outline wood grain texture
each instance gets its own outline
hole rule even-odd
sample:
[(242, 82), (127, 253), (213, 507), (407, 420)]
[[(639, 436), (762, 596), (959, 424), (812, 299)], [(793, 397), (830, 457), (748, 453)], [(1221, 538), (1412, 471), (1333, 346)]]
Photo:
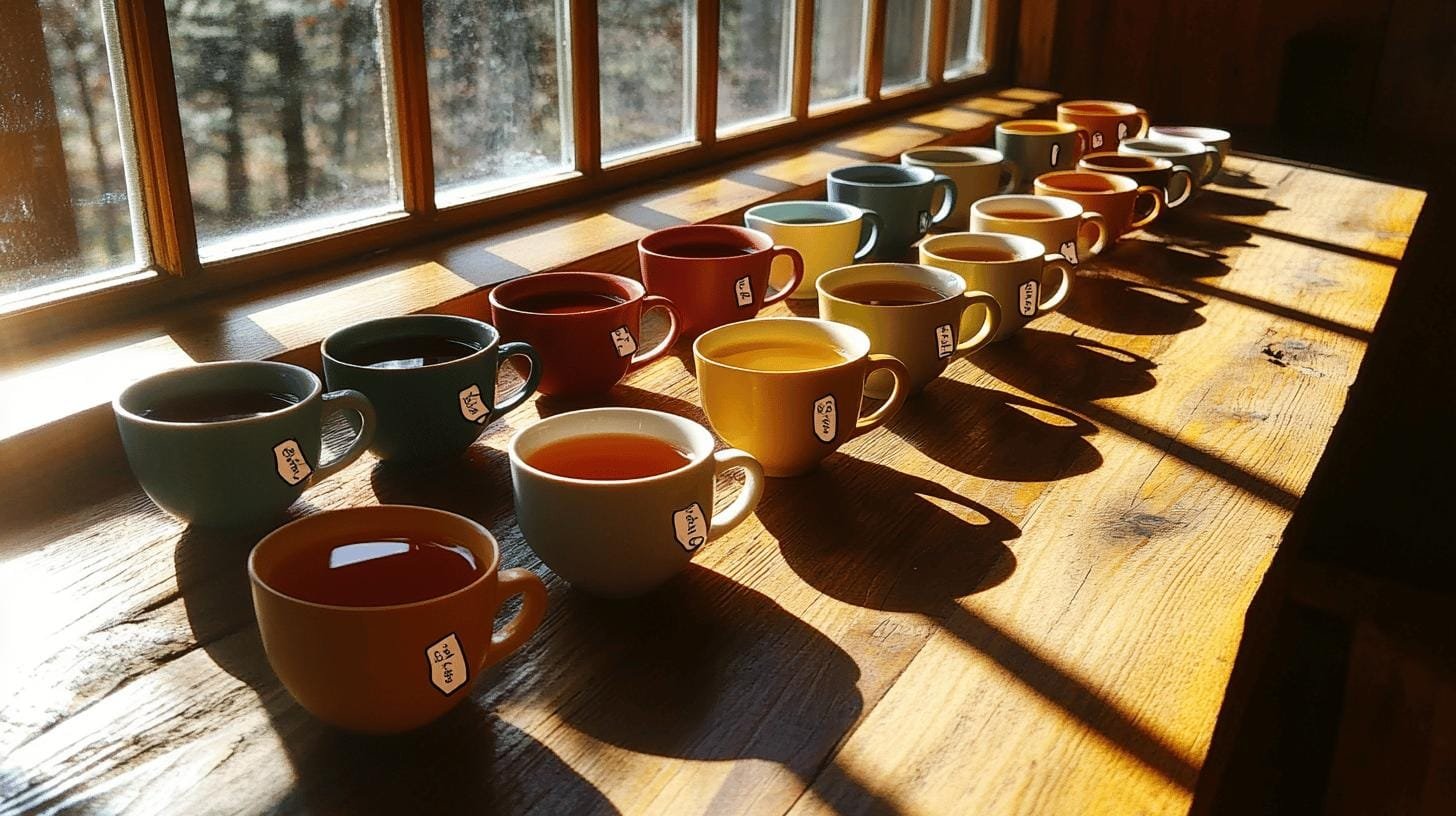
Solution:
[[(349, 813), (387, 809), (566, 813), (830, 812), (937, 813), (1186, 812), (1200, 770), (1248, 605), (1339, 413), (1424, 196), (1406, 189), (1271, 162), (1233, 159), (1228, 180), (1180, 215), (1086, 266), (1068, 308), (969, 361), (958, 362), (887, 427), (852, 442), (809, 477), (773, 481), (754, 518), (702, 552), (682, 575), (646, 599), (609, 604), (581, 596), (543, 569), (515, 529), (504, 448), (512, 432), (567, 406), (536, 400), (495, 424), (465, 458), (431, 470), (397, 470), (365, 458), (304, 496), (293, 514), (377, 502), (422, 503), (482, 521), (502, 540), (504, 566), (527, 566), (547, 577), (552, 608), (538, 635), (449, 717), (415, 734), (386, 740), (353, 737), (325, 729), (294, 705), (268, 669), (253, 622), (243, 558), (260, 533), (185, 530), (99, 461), (95, 479), (6, 524), (0, 544), (0, 814), (58, 807), (119, 812), (211, 810)], [(702, 420), (689, 358), (681, 349), (615, 388), (609, 402), (667, 410)]]

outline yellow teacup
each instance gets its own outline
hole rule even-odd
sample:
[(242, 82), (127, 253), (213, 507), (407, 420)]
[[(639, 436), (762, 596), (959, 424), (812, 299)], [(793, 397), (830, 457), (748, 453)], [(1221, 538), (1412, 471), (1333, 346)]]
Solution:
[[(804, 474), (844, 443), (883, 424), (899, 410), (907, 394), (908, 376), (905, 366), (893, 357), (870, 353), (870, 339), (862, 330), (828, 321), (806, 318), (767, 318), (724, 325), (700, 336), (693, 345), (701, 403), (714, 430), (729, 444), (752, 454), (762, 465), (766, 475), (778, 477)], [(860, 416), (865, 383), (869, 374), (883, 370), (894, 379), (886, 402), (867, 416)]]

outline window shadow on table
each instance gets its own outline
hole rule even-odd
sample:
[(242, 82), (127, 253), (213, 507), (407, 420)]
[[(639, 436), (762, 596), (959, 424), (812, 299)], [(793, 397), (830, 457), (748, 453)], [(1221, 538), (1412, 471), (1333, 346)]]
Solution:
[(262, 532), (190, 528), (179, 538), (174, 554), (177, 582), (194, 640), (220, 668), (252, 687), (298, 778), (283, 802), (265, 803), (269, 809), (362, 813), (381, 812), (476, 813), (504, 809), (513, 812), (539, 808), (543, 812), (617, 812), (601, 793), (533, 738), (482, 710), (477, 700), (467, 700), (437, 722), (409, 734), (387, 737), (355, 735), (322, 724), (293, 702), (269, 668), (253, 614), (245, 557)]
[(1016, 482), (1049, 482), (1093, 471), (1102, 465), (1102, 456), (1087, 438), (1097, 433), (1096, 426), (1072, 412), (999, 390), (968, 384), (947, 376), (932, 381), (921, 394), (908, 400), (887, 428), (929, 457), (959, 472), (985, 479)]
[[(863, 709), (858, 664), (834, 642), (765, 595), (700, 566), (691, 564), (660, 589), (636, 599), (607, 601), (574, 591), (566, 594), (556, 614), (560, 626), (534, 659), (542, 666), (569, 666), (576, 692), (560, 701), (555, 713), (577, 731), (630, 751), (705, 762), (756, 758), (777, 763), (808, 785), (826, 764)], [(762, 774), (748, 764), (740, 781), (730, 774), (717, 791), (714, 807), (727, 813), (748, 811), (758, 790), (748, 783)], [(875, 812), (898, 813), (894, 804), (861, 786), (859, 800)]]
[(1207, 321), (1197, 310), (1205, 306), (1205, 302), (1184, 293), (1150, 284), (1085, 270), (1077, 278), (1075, 291), (1059, 312), (1085, 325), (1115, 333), (1134, 335), (1170, 335), (1198, 327)]
[(972, 364), (1022, 391), (1063, 405), (1078, 404), (1104, 398), (1128, 396), (1145, 392), (1156, 386), (1153, 362), (1139, 355), (1088, 338), (1028, 327), (1006, 340), (986, 347), (970, 358)]

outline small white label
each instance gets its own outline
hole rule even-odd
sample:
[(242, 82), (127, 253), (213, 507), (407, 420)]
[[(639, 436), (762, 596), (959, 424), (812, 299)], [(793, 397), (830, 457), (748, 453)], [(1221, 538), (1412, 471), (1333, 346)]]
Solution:
[(468, 679), (468, 665), (462, 648), (456, 635), (452, 633), (427, 648), (426, 655), (430, 670), (431, 682), (439, 691), (448, 696), (464, 685)]
[(296, 485), (308, 478), (312, 470), (296, 440), (290, 439), (275, 445), (274, 449), (276, 466), (279, 475), (288, 485)]
[(734, 286), (734, 292), (737, 305), (743, 307), (752, 305), (754, 301), (750, 276), (743, 276), (735, 281)]
[(1118, 133), (1118, 140), (1121, 141), (1127, 138), (1129, 131), (1129, 125), (1125, 122), (1119, 122), (1117, 131)]
[(1076, 244), (1075, 241), (1068, 241), (1062, 243), (1060, 247), (1060, 253), (1074, 266), (1079, 263)]
[(482, 424), (488, 420), (490, 411), (481, 396), (481, 391), (478, 385), (471, 385), (459, 393), (459, 402), (462, 415), (468, 420)]
[(1098, 149), (1102, 147), (1104, 143), (1104, 135), (1099, 131), (1092, 133), (1091, 140), (1091, 145), (1093, 149)]
[(936, 327), (935, 332), (937, 352), (938, 357), (942, 359), (950, 357), (953, 353), (955, 349), (955, 341), (954, 330), (951, 324), (944, 324)]
[(833, 442), (837, 433), (837, 405), (833, 395), (827, 395), (815, 401), (813, 409), (813, 430), (816, 437), (821, 441), (827, 443)]
[(919, 213), (918, 220), (918, 230), (922, 233), (927, 232), (930, 226), (931, 220), (931, 216), (929, 212), (923, 211)]
[(611, 338), (619, 357), (626, 357), (635, 353), (637, 349), (637, 345), (635, 340), (626, 325), (612, 330), (611, 334)]
[(1050, 165), (1054, 168), (1057, 166), (1060, 152), (1060, 144), (1052, 144), (1050, 151)]
[(1034, 281), (1027, 281), (1018, 288), (1018, 311), (1023, 316), (1030, 317), (1036, 314), (1038, 303), (1038, 283)]
[(700, 505), (695, 502), (687, 507), (674, 512), (673, 517), (674, 532), (677, 541), (687, 552), (692, 552), (705, 543), (709, 527), (707, 519)]

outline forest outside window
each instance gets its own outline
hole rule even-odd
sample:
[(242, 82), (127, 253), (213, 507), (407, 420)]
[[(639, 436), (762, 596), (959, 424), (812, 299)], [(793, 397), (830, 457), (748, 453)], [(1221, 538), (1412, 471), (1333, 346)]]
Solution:
[(260, 275), (309, 268), (362, 251), (516, 214), (521, 201), (534, 206), (578, 199), (654, 173), (711, 164), (731, 154), (874, 114), (883, 95), (915, 99), (988, 72), (990, 0), (491, 0), (5, 0), (0, 7), (0, 212), (0, 316), (106, 289), (169, 277), (195, 277), (204, 288), (216, 268)]

